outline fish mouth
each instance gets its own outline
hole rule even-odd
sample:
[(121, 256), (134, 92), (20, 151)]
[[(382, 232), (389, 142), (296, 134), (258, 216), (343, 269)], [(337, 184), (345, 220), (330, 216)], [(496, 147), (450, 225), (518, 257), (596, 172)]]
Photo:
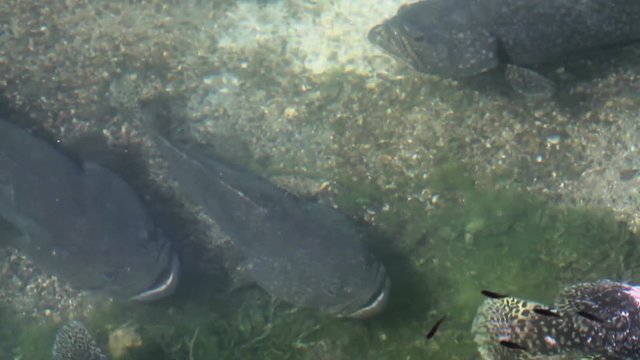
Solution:
[(387, 276), (383, 266), (380, 272), (384, 279), (382, 286), (380, 286), (379, 290), (373, 294), (368, 302), (362, 307), (353, 312), (346, 315), (344, 317), (355, 319), (361, 319), (369, 317), (374, 315), (380, 312), (385, 308), (388, 301), (388, 296), (390, 288), (390, 280)]
[(389, 279), (386, 279), (385, 284), (378, 292), (374, 294), (369, 302), (363, 307), (345, 316), (349, 318), (358, 319), (366, 318), (374, 315), (378, 313), (383, 309), (384, 309), (388, 301), (388, 291), (390, 287), (390, 283)]
[(371, 28), (367, 36), (368, 40), (383, 51), (400, 61), (410, 65), (416, 69), (420, 69), (420, 60), (413, 48), (408, 39), (408, 35), (401, 29), (388, 23), (384, 22)]
[(149, 289), (141, 293), (131, 297), (130, 300), (139, 301), (153, 301), (168, 296), (174, 292), (178, 282), (180, 267), (179, 260), (176, 254), (173, 254), (171, 260), (171, 266), (160, 274), (157, 279), (150, 287)]

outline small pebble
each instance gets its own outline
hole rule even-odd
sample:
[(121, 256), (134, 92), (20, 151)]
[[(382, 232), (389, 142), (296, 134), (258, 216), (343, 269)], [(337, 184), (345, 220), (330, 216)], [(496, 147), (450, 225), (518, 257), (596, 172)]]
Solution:
[(625, 170), (621, 170), (619, 174), (619, 179), (622, 181), (628, 181), (634, 178), (638, 174), (639, 170), (637, 169), (623, 169)]

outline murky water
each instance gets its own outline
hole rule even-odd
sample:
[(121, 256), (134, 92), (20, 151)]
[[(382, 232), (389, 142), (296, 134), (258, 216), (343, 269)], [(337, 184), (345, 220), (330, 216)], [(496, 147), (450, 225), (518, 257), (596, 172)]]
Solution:
[[(365, 38), (370, 27), (395, 13), (401, 1), (233, 1), (171, 3), (158, 1), (118, 4), (54, 1), (47, 6), (16, 0), (0, 4), (0, 87), (7, 116), (67, 146), (90, 135), (105, 138), (107, 152), (135, 160), (115, 163), (112, 167), (137, 189), (178, 247), (186, 267), (180, 287), (173, 297), (149, 304), (83, 300), (73, 291), (63, 293), (20, 266), (9, 254), (1, 270), (0, 359), (50, 359), (55, 330), (70, 317), (82, 319), (104, 350), (113, 353), (115, 340), (108, 340), (121, 327), (131, 330), (123, 360), (272, 359), (334, 360), (339, 359), (480, 359), (470, 328), (484, 289), (550, 303), (565, 285), (604, 278), (636, 282), (640, 256), (637, 237), (640, 159), (637, 154), (640, 105), (637, 48), (614, 49), (586, 61), (573, 61), (554, 73), (560, 81), (558, 98), (542, 101), (517, 97), (491, 76), (466, 82), (420, 75), (376, 50)], [(172, 132), (187, 143), (198, 143), (217, 157), (261, 175), (290, 192), (335, 206), (367, 231), (366, 243), (386, 267), (392, 283), (389, 305), (381, 315), (365, 320), (337, 319), (274, 300), (235, 270), (243, 263), (228, 239), (200, 211), (178, 197), (139, 123), (149, 119), (169, 123)], [(428, 331), (442, 316), (446, 317), (432, 339), (425, 339)], [(87, 146), (68, 146), (67, 150), (82, 157)]]

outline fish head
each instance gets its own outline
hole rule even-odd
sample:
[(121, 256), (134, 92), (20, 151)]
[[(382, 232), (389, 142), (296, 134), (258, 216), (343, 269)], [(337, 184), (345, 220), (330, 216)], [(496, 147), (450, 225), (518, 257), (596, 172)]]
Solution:
[(275, 227), (267, 226), (262, 232), (265, 237), (250, 247), (241, 247), (248, 259), (245, 267), (250, 273), (253, 279), (270, 295), (298, 306), (315, 309), (330, 316), (356, 318), (370, 317), (384, 309), (389, 295), (390, 281), (384, 266), (361, 242), (361, 233), (344, 217), (333, 209), (313, 202), (294, 213), (288, 212), (287, 221)]
[(180, 263), (177, 255), (173, 250), (171, 243), (160, 231), (151, 231), (141, 237), (128, 237), (135, 246), (118, 248), (102, 257), (97, 258), (93, 267), (82, 276), (95, 286), (92, 287), (97, 290), (119, 298), (137, 301), (151, 301), (171, 295), (177, 286), (180, 270)]
[(307, 213), (309, 217), (297, 217), (294, 223), (297, 230), (288, 236), (299, 246), (289, 246), (288, 263), (291, 267), (297, 269), (295, 276), (289, 276), (288, 281), (295, 290), (289, 298), (298, 298), (297, 304), (318, 309), (329, 315), (347, 318), (363, 318), (370, 317), (382, 311), (387, 304), (390, 292), (390, 280), (384, 265), (367, 246), (363, 238), (365, 234), (346, 217), (332, 208), (319, 203), (306, 204), (301, 214)]
[(131, 187), (115, 174), (97, 165), (87, 164), (84, 168), (83, 189), (79, 189), (82, 195), (84, 213), (71, 222), (70, 229), (64, 230), (69, 237), (65, 243), (66, 247), (55, 254), (57, 263), (52, 267), (73, 285), (83, 289), (91, 289), (120, 298), (136, 300), (152, 300), (171, 294), (177, 285), (180, 265), (177, 256), (169, 239), (152, 222), (145, 208)]
[(350, 264), (353, 268), (347, 272), (342, 272), (334, 274), (333, 281), (327, 282), (324, 291), (330, 297), (336, 299), (334, 302), (336, 305), (329, 309), (327, 312), (339, 317), (353, 318), (358, 319), (370, 317), (380, 312), (386, 307), (390, 291), (390, 280), (383, 264), (376, 259), (369, 253), (365, 253), (363, 258), (355, 259)]
[(138, 195), (131, 186), (115, 173), (95, 163), (72, 160), (45, 142), (33, 137), (30, 133), (0, 120), (0, 218), (0, 228), (7, 227), (13, 246), (23, 252), (42, 270), (53, 273), (76, 289), (103, 292), (113, 297), (149, 300), (170, 294), (177, 284), (179, 264), (170, 242), (156, 227)]
[[(420, 9), (409, 5), (400, 9), (397, 15), (373, 27), (368, 34), (369, 41), (386, 52), (409, 65), (417, 71), (428, 74), (454, 78), (475, 75), (486, 71), (497, 66), (499, 62), (497, 40), (486, 31), (468, 25), (456, 14), (443, 18), (436, 16), (425, 16), (422, 12), (435, 9)], [(422, 5), (430, 2), (422, 2), (413, 5)]]
[(369, 278), (367, 282), (360, 284), (364, 294), (371, 294), (367, 297), (363, 297), (360, 299), (367, 299), (363, 302), (354, 303), (342, 309), (339, 316), (357, 319), (367, 318), (379, 313), (387, 306), (390, 290), (390, 280), (383, 265), (378, 263), (372, 271), (371, 273), (376, 275)]

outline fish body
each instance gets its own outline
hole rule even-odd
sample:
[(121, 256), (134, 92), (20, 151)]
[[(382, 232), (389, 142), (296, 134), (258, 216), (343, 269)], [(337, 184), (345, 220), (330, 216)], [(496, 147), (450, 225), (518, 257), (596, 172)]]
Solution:
[(260, 177), (228, 166), (217, 160), (175, 145), (160, 136), (156, 136), (158, 148), (168, 163), (169, 174), (175, 178), (180, 193), (191, 202), (197, 205), (218, 224), (244, 254), (247, 260), (247, 269), (256, 283), (273, 296), (296, 305), (320, 310), (331, 315), (358, 317), (368, 316), (380, 310), (386, 301), (390, 284), (384, 266), (362, 245), (360, 233), (348, 219), (334, 210), (317, 202), (306, 201), (282, 190)]
[[(557, 359), (576, 360), (584, 358), (630, 360), (640, 359), (640, 287), (611, 281), (604, 280), (595, 282), (577, 284), (564, 289), (560, 297), (554, 303), (552, 313), (536, 312), (535, 309), (550, 309), (540, 304), (511, 297), (499, 299), (488, 299), (480, 306), (472, 328), (478, 348), (484, 360), (501, 360), (524, 359), (553, 360)], [(505, 342), (519, 348), (503, 346)]]
[(97, 344), (93, 337), (83, 323), (79, 321), (71, 321), (60, 328), (57, 333), (54, 342), (52, 350), (52, 360), (108, 360), (108, 358)]
[(142, 203), (131, 187), (114, 173), (94, 163), (81, 164), (72, 160), (45, 142), (34, 137), (27, 132), (4, 121), (0, 121), (0, 217), (13, 226), (19, 234), (11, 244), (24, 252), (42, 268), (56, 274), (78, 289), (103, 291), (112, 296), (142, 300), (149, 300), (169, 294), (176, 285), (179, 265), (170, 243), (151, 221)]
[(633, 0), (425, 0), (401, 7), (395, 16), (372, 28), (367, 36), (371, 42), (421, 72), (445, 77), (458, 78), (479, 74), (502, 65), (511, 65), (506, 77), (517, 87), (523, 80), (537, 82), (537, 86), (548, 87), (542, 76), (536, 76), (528, 67), (560, 60), (568, 55), (640, 40), (640, 2)]

